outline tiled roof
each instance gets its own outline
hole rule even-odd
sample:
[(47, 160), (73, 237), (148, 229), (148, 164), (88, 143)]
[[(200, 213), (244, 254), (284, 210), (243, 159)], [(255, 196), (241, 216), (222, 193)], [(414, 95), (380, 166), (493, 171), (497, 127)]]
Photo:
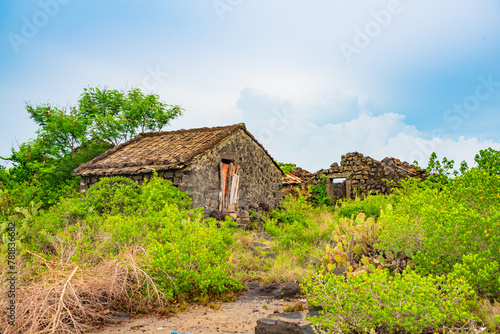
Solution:
[(254, 140), (256, 139), (247, 131), (244, 122), (229, 126), (171, 131), (167, 132), (153, 132), (139, 135), (127, 142), (119, 145), (109, 150), (75, 169), (75, 175), (104, 175), (137, 174), (165, 170), (182, 168), (197, 156), (216, 145), (227, 137), (242, 129)]
[(291, 173), (288, 173), (282, 177), (282, 183), (285, 184), (299, 184), (304, 182), (305, 181)]

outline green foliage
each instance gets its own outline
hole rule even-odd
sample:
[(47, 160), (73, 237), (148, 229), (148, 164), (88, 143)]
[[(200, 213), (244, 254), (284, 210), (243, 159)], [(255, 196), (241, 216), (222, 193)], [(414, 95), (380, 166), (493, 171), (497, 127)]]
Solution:
[(401, 332), (410, 333), (420, 333), (424, 332), (463, 328), (471, 325), (476, 319), (470, 310), (468, 302), (474, 295), (474, 291), (461, 279), (452, 279), (441, 276), (429, 276), (423, 277), (411, 271), (400, 274), (390, 275), (389, 271), (384, 269), (352, 277), (346, 280), (344, 276), (338, 276), (332, 273), (318, 273), (306, 279), (303, 288), (310, 304), (317, 306), (323, 306), (322, 316), (309, 318), (314, 325), (329, 332), (354, 333), (381, 331), (391, 333)]
[[(310, 252), (321, 242), (329, 242), (331, 238), (331, 232), (333, 225), (326, 219), (331, 218), (331, 213), (320, 208), (316, 208), (307, 202), (307, 195), (300, 194), (297, 196), (288, 195), (284, 201), (282, 207), (271, 212), (265, 223), (265, 228), (266, 232), (275, 238), (278, 248), (290, 251), (299, 258), (299, 263), (311, 258)], [(325, 215), (323, 221), (321, 216)]]
[(100, 214), (102, 215), (107, 214), (114, 215), (119, 213), (130, 214), (136, 212), (137, 208), (140, 191), (141, 190), (137, 182), (125, 177), (107, 177), (102, 179), (87, 190), (85, 202)]
[(126, 92), (95, 88), (88, 88), (81, 96), (77, 106), (62, 108), (48, 104), (25, 106), (31, 118), (39, 126), (36, 138), (20, 145), (17, 150), (13, 148), (10, 157), (2, 158), (11, 162), (12, 167), (7, 170), (0, 170), (0, 182), (16, 193), (15, 206), (27, 206), (30, 201), (42, 202), (44, 207), (55, 204), (59, 198), (65, 196), (73, 190), (79, 188), (79, 177), (73, 176), (73, 170), (111, 147), (129, 139), (139, 132), (159, 130), (171, 121), (182, 114), (182, 108), (165, 104), (157, 95), (145, 95), (138, 89), (133, 89)]
[[(140, 188), (135, 181), (122, 177), (103, 178), (89, 189), (85, 195), (63, 199), (55, 205), (46, 210), (39, 210), (37, 206), (27, 209), (18, 209), (19, 213), (9, 218), (15, 220), (18, 228), (19, 243), (47, 259), (56, 258), (63, 263), (94, 264), (109, 258), (113, 258), (131, 247), (139, 247), (146, 249), (147, 257), (145, 261), (152, 269), (150, 274), (160, 288), (173, 300), (181, 297), (191, 299), (200, 295), (219, 296), (228, 291), (240, 290), (242, 286), (231, 274), (229, 264), (232, 253), (232, 221), (225, 221), (218, 229), (216, 220), (204, 220), (202, 211), (190, 209), (191, 201), (187, 194), (181, 192), (167, 180), (154, 176), (149, 181), (145, 181)], [(7, 223), (0, 225), (0, 234), (4, 234)]]
[(478, 165), (478, 170), (489, 172), (487, 173), (493, 174), (500, 175), (500, 151), (492, 149), (490, 146), (489, 148), (484, 150), (480, 150), (479, 154), (476, 154), (475, 161)]
[(38, 215), (34, 216), (30, 223), (28, 237), (24, 242), (31, 250), (35, 251), (50, 252), (51, 246), (54, 240), (55, 235), (69, 226), (74, 225), (83, 220), (90, 211), (83, 201), (77, 196), (62, 198), (61, 201), (46, 210), (40, 210)]
[(382, 204), (377, 201), (379, 199), (384, 199), (382, 195), (378, 196), (370, 196), (363, 200), (357, 198), (354, 200), (348, 199), (341, 202), (341, 206), (338, 212), (339, 217), (351, 218), (356, 217), (359, 213), (363, 213), (369, 217), (373, 217), (376, 219), (380, 216), (381, 206)]
[[(0, 249), (0, 261), (3, 261), (8, 251), (8, 244), (14, 242), (17, 255), (18, 254), (24, 254), (29, 245), (27, 242), (33, 234), (33, 230), (30, 228), (35, 217), (39, 215), (40, 204), (35, 204), (31, 202), (28, 208), (23, 208), (17, 207), (7, 214), (7, 219), (0, 224), (0, 234), (1, 238)], [(13, 236), (14, 241), (10, 240)]]
[[(430, 274), (439, 275), (450, 273), (454, 268), (455, 264), (462, 262), (466, 254), (476, 254), (490, 262), (497, 260), (500, 247), (500, 176), (486, 173), (476, 169), (472, 169), (465, 174), (450, 180), (440, 191), (430, 186), (426, 182), (412, 181), (406, 182), (395, 198), (394, 209), (386, 211), (380, 218), (384, 228), (380, 235), (381, 248), (412, 257), (417, 271), (424, 275)], [(483, 283), (488, 286), (488, 281)]]
[(462, 262), (454, 265), (453, 270), (450, 274), (450, 277), (464, 277), (467, 281), (469, 285), (473, 287), (476, 292), (480, 295), (488, 298), (492, 300), (500, 296), (500, 267), (498, 261), (494, 261), (478, 254), (467, 254), (462, 257)]
[(158, 272), (153, 273), (157, 278), (157, 283), (170, 298), (174, 299), (181, 295), (191, 298), (201, 295), (219, 296), (225, 292), (239, 290), (243, 287), (236, 279), (230, 276), (228, 266), (232, 258), (230, 245), (233, 241), (229, 227), (231, 223), (228, 219), (222, 225), (220, 229), (217, 228), (216, 221), (212, 219), (202, 222), (199, 218), (182, 220), (166, 219), (163, 227), (157, 230), (154, 234), (155, 239), (151, 237), (152, 241), (149, 251), (152, 259), (151, 265)]
[(332, 198), (327, 196), (326, 191), (326, 187), (328, 180), (328, 178), (324, 175), (322, 175), (322, 179), (315, 185), (311, 187), (312, 197), (311, 195), (312, 201), (312, 203), (316, 206), (320, 206), (330, 204)]
[(126, 92), (123, 91), (95, 88), (84, 89), (84, 93), (81, 96), (78, 105), (78, 113), (79, 119), (83, 119), (91, 137), (98, 138), (115, 145), (128, 140), (138, 133), (136, 132), (156, 131), (160, 130), (174, 119), (182, 115), (183, 109), (176, 105), (169, 105), (161, 101), (158, 95), (150, 94), (146, 95), (138, 88), (132, 89)]
[(294, 168), (296, 168), (296, 164), (290, 163), (285, 163), (277, 162), (283, 173), (285, 175), (289, 173), (293, 172)]
[(430, 157), (427, 168), (427, 174), (429, 174), (428, 179), (433, 182), (436, 186), (438, 188), (442, 186), (447, 183), (449, 178), (453, 176), (457, 176), (458, 172), (454, 168), (454, 160), (448, 160), (445, 156), (442, 160), (442, 162), (439, 161), (435, 152), (433, 152)]
[(164, 207), (168, 205), (175, 205), (180, 209), (189, 209), (192, 203), (191, 198), (184, 192), (179, 191), (170, 181), (155, 176), (148, 181), (144, 182), (142, 186), (139, 200), (142, 205), (144, 213), (146, 214), (153, 211), (159, 211)]

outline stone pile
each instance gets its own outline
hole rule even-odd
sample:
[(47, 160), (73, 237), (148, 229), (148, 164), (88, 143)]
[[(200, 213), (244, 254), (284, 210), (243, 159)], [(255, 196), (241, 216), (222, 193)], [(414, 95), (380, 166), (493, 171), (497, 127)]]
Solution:
[[(392, 188), (400, 181), (409, 177), (422, 178), (426, 177), (425, 170), (419, 168), (413, 165), (394, 158), (385, 158), (381, 162), (358, 152), (353, 152), (342, 155), (340, 165), (336, 162), (331, 165), (329, 169), (317, 171), (315, 179), (317, 183), (325, 176), (329, 179), (334, 179), (345, 178), (346, 197), (354, 198), (357, 195), (380, 194), (385, 194), (390, 193)], [(333, 189), (329, 192), (333, 194)], [(329, 189), (326, 190), (328, 195)]]
[(239, 225), (236, 227), (247, 230), (252, 228), (252, 224), (258, 227), (263, 226), (262, 218), (271, 208), (264, 202), (258, 204), (254, 203), (250, 203), (248, 206), (244, 206), (240, 207), (236, 205), (232, 204), (228, 206), (227, 210), (213, 210), (209, 216), (219, 220), (224, 220), (228, 216)]

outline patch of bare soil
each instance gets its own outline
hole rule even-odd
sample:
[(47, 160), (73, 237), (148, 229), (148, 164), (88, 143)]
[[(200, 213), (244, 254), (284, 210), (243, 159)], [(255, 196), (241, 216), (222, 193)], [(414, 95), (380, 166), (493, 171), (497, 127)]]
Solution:
[(300, 301), (307, 305), (306, 301), (298, 298), (278, 299), (274, 296), (267, 296), (251, 291), (241, 296), (236, 301), (221, 304), (220, 309), (216, 310), (209, 307), (196, 305), (190, 306), (184, 311), (168, 317), (147, 316), (139, 319), (129, 319), (97, 331), (91, 332), (97, 334), (122, 333), (126, 334), (153, 333), (163, 334), (180, 333), (190, 333), (194, 334), (203, 333), (253, 333), (258, 319), (263, 318), (277, 318), (291, 322), (295, 322), (302, 326), (310, 324), (305, 318), (308, 312), (306, 306), (303, 311), (283, 312), (286, 306), (293, 305)]

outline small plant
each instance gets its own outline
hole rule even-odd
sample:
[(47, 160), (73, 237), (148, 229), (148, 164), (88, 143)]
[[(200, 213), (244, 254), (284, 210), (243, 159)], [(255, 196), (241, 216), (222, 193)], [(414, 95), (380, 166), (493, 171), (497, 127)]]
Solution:
[(296, 166), (296, 164), (290, 163), (284, 163), (278, 162), (278, 164), (282, 171), (284, 175), (285, 175), (292, 172)]
[(288, 305), (283, 308), (283, 311), (286, 312), (290, 312), (301, 311), (305, 309), (304, 304), (300, 301), (299, 301), (294, 304)]
[(322, 175), (322, 177), (320, 181), (315, 185), (310, 188), (312, 195), (311, 194), (312, 203), (316, 206), (320, 206), (329, 204), (332, 200), (332, 198), (328, 196), (327, 195), (326, 191), (326, 187), (328, 180), (328, 178), (324, 175)]

